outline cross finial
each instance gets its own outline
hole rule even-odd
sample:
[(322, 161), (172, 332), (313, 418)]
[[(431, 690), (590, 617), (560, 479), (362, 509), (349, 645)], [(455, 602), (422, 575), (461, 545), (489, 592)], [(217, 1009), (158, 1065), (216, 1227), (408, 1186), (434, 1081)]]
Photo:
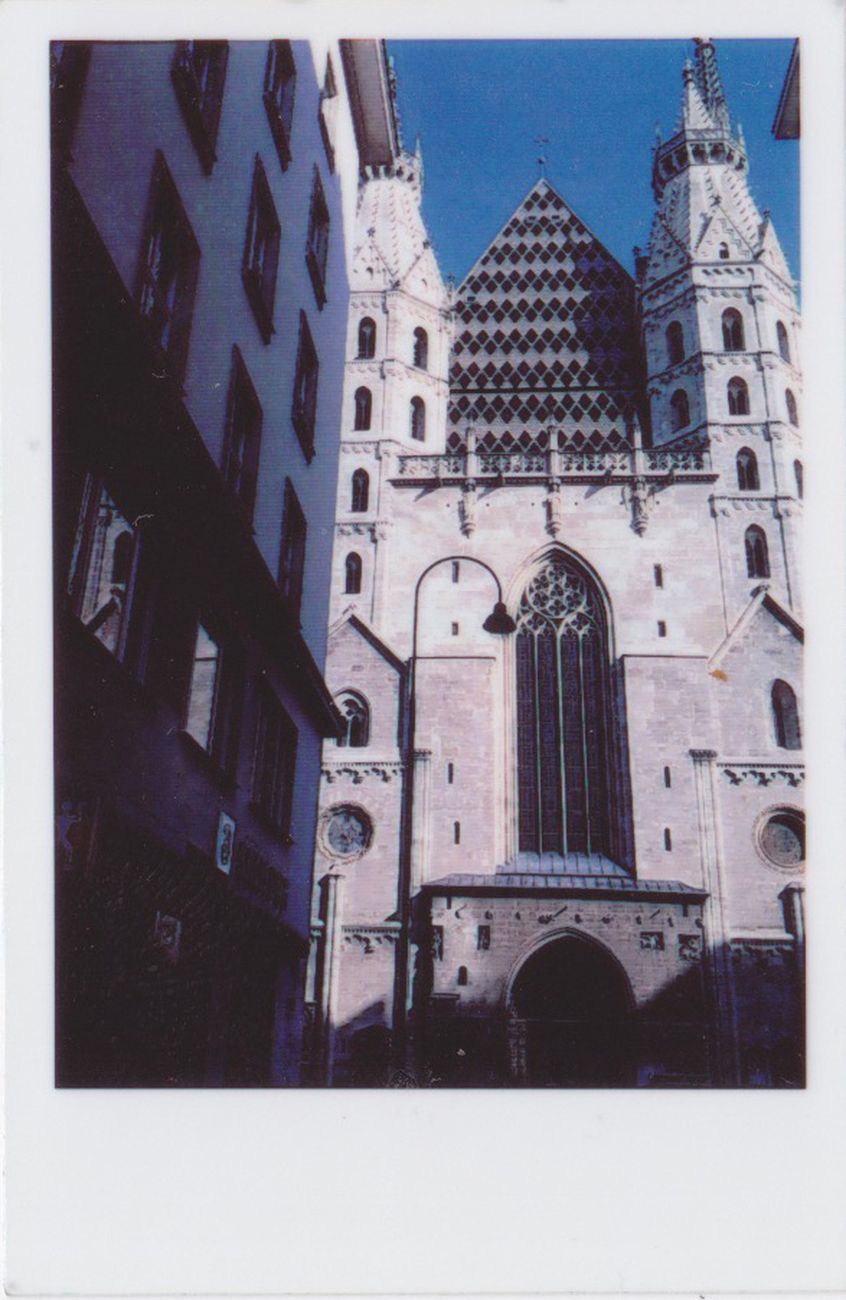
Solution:
[[(543, 152), (536, 160), (539, 168), (539, 179), (545, 178), (547, 158)], [(534, 138), (534, 143), (538, 146), (542, 148), (550, 143), (549, 138), (540, 136)]]

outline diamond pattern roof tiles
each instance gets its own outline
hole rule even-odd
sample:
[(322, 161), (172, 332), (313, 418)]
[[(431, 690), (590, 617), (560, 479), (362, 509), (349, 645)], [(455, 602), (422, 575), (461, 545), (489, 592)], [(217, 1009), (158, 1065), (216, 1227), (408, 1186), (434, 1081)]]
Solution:
[[(456, 307), (457, 327), (450, 378), (451, 397), (449, 414), (452, 446), (461, 444), (467, 423), (473, 423), (482, 445), (492, 448), (522, 443), (545, 446), (547, 426), (553, 421), (562, 431), (562, 444), (578, 448), (603, 444), (615, 448), (626, 446), (638, 387), (637, 346), (632, 279), (544, 179), (538, 181), (497, 237), (474, 265), (458, 292)], [(490, 358), (482, 373), (476, 359)]]

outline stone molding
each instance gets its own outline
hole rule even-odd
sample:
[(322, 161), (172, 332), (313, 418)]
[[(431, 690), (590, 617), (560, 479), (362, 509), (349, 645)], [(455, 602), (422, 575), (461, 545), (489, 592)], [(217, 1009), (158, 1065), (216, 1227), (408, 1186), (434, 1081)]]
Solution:
[(728, 517), (732, 512), (765, 513), (778, 517), (779, 507), (784, 498), (773, 496), (737, 494), (727, 494), (725, 495), (713, 495), (710, 499), (714, 516), (723, 516)]
[(387, 520), (365, 521), (352, 521), (348, 520), (336, 523), (336, 532), (339, 537), (369, 537), (371, 541), (386, 540), (393, 521)]
[(380, 925), (364, 924), (359, 925), (353, 924), (342, 925), (341, 932), (345, 944), (358, 943), (363, 951), (363, 955), (371, 955), (377, 946), (387, 945), (392, 947), (396, 945), (399, 939), (401, 927), (399, 922), (393, 923), (389, 922)]
[(355, 440), (351, 441), (342, 441), (340, 445), (341, 454), (374, 454), (377, 450), (380, 444), (375, 440), (362, 441)]
[(354, 785), (361, 785), (366, 778), (375, 778), (385, 783), (400, 778), (405, 770), (405, 763), (398, 759), (365, 759), (361, 760), (332, 759), (323, 761), (321, 775), (326, 783), (332, 784), (340, 778), (347, 778)]
[(803, 763), (783, 763), (751, 760), (741, 762), (726, 760), (719, 760), (717, 766), (721, 771), (724, 778), (732, 787), (744, 784), (752, 784), (762, 787), (779, 784), (792, 788), (799, 788), (805, 781), (805, 768)]

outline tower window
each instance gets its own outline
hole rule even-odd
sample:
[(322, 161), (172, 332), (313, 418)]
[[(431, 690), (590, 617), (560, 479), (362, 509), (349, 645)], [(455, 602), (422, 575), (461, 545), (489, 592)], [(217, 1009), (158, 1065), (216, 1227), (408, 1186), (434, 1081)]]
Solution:
[(803, 498), (803, 466), (801, 461), (795, 459), (793, 466), (796, 488), (797, 496), (801, 501)]
[(748, 415), (750, 410), (748, 388), (744, 380), (739, 377), (734, 377), (727, 383), (727, 395), (728, 411), (730, 415)]
[(455, 821), (453, 826), (454, 842), (457, 846), (461, 841), (461, 826), (459, 821)]
[(428, 364), (428, 336), (425, 329), (419, 327), (414, 330), (413, 341), (413, 363), (415, 367), (425, 370)]
[(661, 620), (662, 621), (658, 621), (657, 628), (659, 638), (664, 638), (667, 634), (667, 626), (665, 621)]
[(460, 986), (466, 986), (468, 983), (468, 971), (466, 966), (459, 966), (457, 974), (457, 984)]
[(671, 770), (669, 766), (665, 766), (663, 770), (663, 777), (665, 788), (671, 788), (672, 784), (671, 775)]
[(477, 927), (477, 941), (476, 945), (478, 951), (486, 951), (490, 950), (491, 944), (491, 929), (490, 925), (484, 924)]
[(305, 313), (301, 309), (297, 357), (292, 408), (292, 421), (306, 458), (310, 462), (313, 457), (318, 393), (319, 365), (318, 359)]
[(664, 847), (665, 851), (672, 851), (672, 837), (670, 828), (664, 828), (663, 836), (664, 842)]
[(360, 321), (358, 331), (358, 359), (371, 359), (375, 356), (376, 326), (372, 318), (366, 317)]
[(770, 572), (767, 542), (765, 533), (759, 526), (753, 525), (747, 529), (744, 537), (747, 573), (750, 578), (770, 578)]
[(347, 692), (338, 698), (338, 708), (344, 721), (344, 731), (337, 743), (339, 747), (365, 747), (369, 744), (370, 715), (368, 706), (364, 699), (354, 692)]
[(227, 41), (178, 41), (172, 69), (172, 77), (177, 97), (190, 134), (206, 174), (211, 173), (215, 160), (215, 149), (222, 103), (229, 47)]
[(663, 572), (661, 564), (656, 564), (653, 569), (654, 577), (654, 584), (656, 588), (663, 588)]
[(791, 356), (789, 340), (787, 330), (783, 322), (779, 320), (776, 325), (778, 348), (781, 358), (790, 365), (791, 362)]
[(738, 452), (736, 460), (737, 483), (739, 491), (758, 491), (760, 486), (757, 459), (754, 452), (748, 448), (743, 448)]
[(367, 431), (371, 428), (372, 407), (372, 396), (370, 390), (366, 387), (359, 387), (354, 393), (354, 431)]
[(721, 260), (728, 260), (730, 255), (728, 244), (723, 242), (719, 246), (719, 250), (718, 255)]
[(667, 353), (669, 364), (674, 365), (684, 360), (685, 350), (683, 329), (681, 323), (673, 320), (668, 326), (665, 333)]
[(781, 680), (775, 680), (771, 690), (771, 703), (775, 740), (778, 747), (790, 750), (799, 750), (802, 746), (798, 707), (795, 693), (787, 683)]
[(273, 318), (281, 229), (270, 189), (261, 159), (256, 154), (242, 267), (244, 286), (264, 342), (268, 343), (274, 330)]
[(285, 171), (291, 159), (291, 133), (293, 117), (296, 71), (291, 43), (286, 40), (276, 40), (269, 43), (264, 86), (264, 103), (281, 167)]
[(723, 347), (725, 351), (743, 351), (745, 347), (745, 339), (743, 319), (739, 311), (731, 308), (722, 313), (722, 329)]
[(460, 565), (458, 561), (453, 561), (451, 569), (452, 575), (452, 583), (458, 583), (460, 574)]
[(322, 309), (326, 301), (326, 290), (325, 285), (329, 246), (330, 218), (319, 173), (316, 167), (314, 168), (306, 251), (306, 262), (318, 307)]
[(410, 434), (413, 439), (419, 441), (425, 441), (425, 431), (426, 417), (425, 404), (422, 398), (416, 396), (411, 399), (410, 406)]
[(258, 470), (262, 420), (262, 410), (238, 348), (234, 347), (228, 399), (223, 458), (223, 471), (225, 480), (236, 496), (248, 522), (252, 522)]
[(367, 512), (369, 501), (369, 474), (362, 468), (357, 468), (352, 475), (351, 511), (358, 513)]
[(451, 636), (459, 636), (459, 626), (458, 622), (451, 622)]
[(785, 389), (785, 402), (789, 421), (793, 426), (798, 427), (799, 421), (797, 404), (794, 395), (790, 389)]
[(682, 429), (690, 423), (689, 400), (685, 389), (678, 389), (672, 395), (670, 401), (672, 427), (674, 432)]
[(447, 765), (447, 784), (454, 784), (454, 763), (450, 761)]
[(362, 562), (360, 556), (354, 552), (350, 552), (345, 559), (345, 594), (359, 594), (361, 590), (362, 572)]

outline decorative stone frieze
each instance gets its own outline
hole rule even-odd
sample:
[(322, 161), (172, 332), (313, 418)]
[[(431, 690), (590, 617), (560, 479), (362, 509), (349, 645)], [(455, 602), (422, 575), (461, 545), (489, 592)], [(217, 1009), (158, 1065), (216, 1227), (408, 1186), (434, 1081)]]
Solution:
[(388, 783), (400, 778), (406, 766), (401, 760), (352, 760), (341, 759), (324, 761), (321, 772), (324, 781), (330, 785), (341, 779), (349, 780), (355, 785), (359, 785), (369, 778)]
[(724, 760), (717, 764), (726, 782), (732, 786), (748, 784), (764, 787), (780, 784), (792, 788), (797, 788), (804, 784), (805, 776), (804, 763), (779, 763), (750, 761), (742, 762)]
[(365, 956), (372, 954), (377, 947), (394, 947), (398, 941), (400, 932), (400, 924), (370, 925), (357, 925), (351, 924), (342, 926), (343, 942), (347, 945), (359, 944)]

